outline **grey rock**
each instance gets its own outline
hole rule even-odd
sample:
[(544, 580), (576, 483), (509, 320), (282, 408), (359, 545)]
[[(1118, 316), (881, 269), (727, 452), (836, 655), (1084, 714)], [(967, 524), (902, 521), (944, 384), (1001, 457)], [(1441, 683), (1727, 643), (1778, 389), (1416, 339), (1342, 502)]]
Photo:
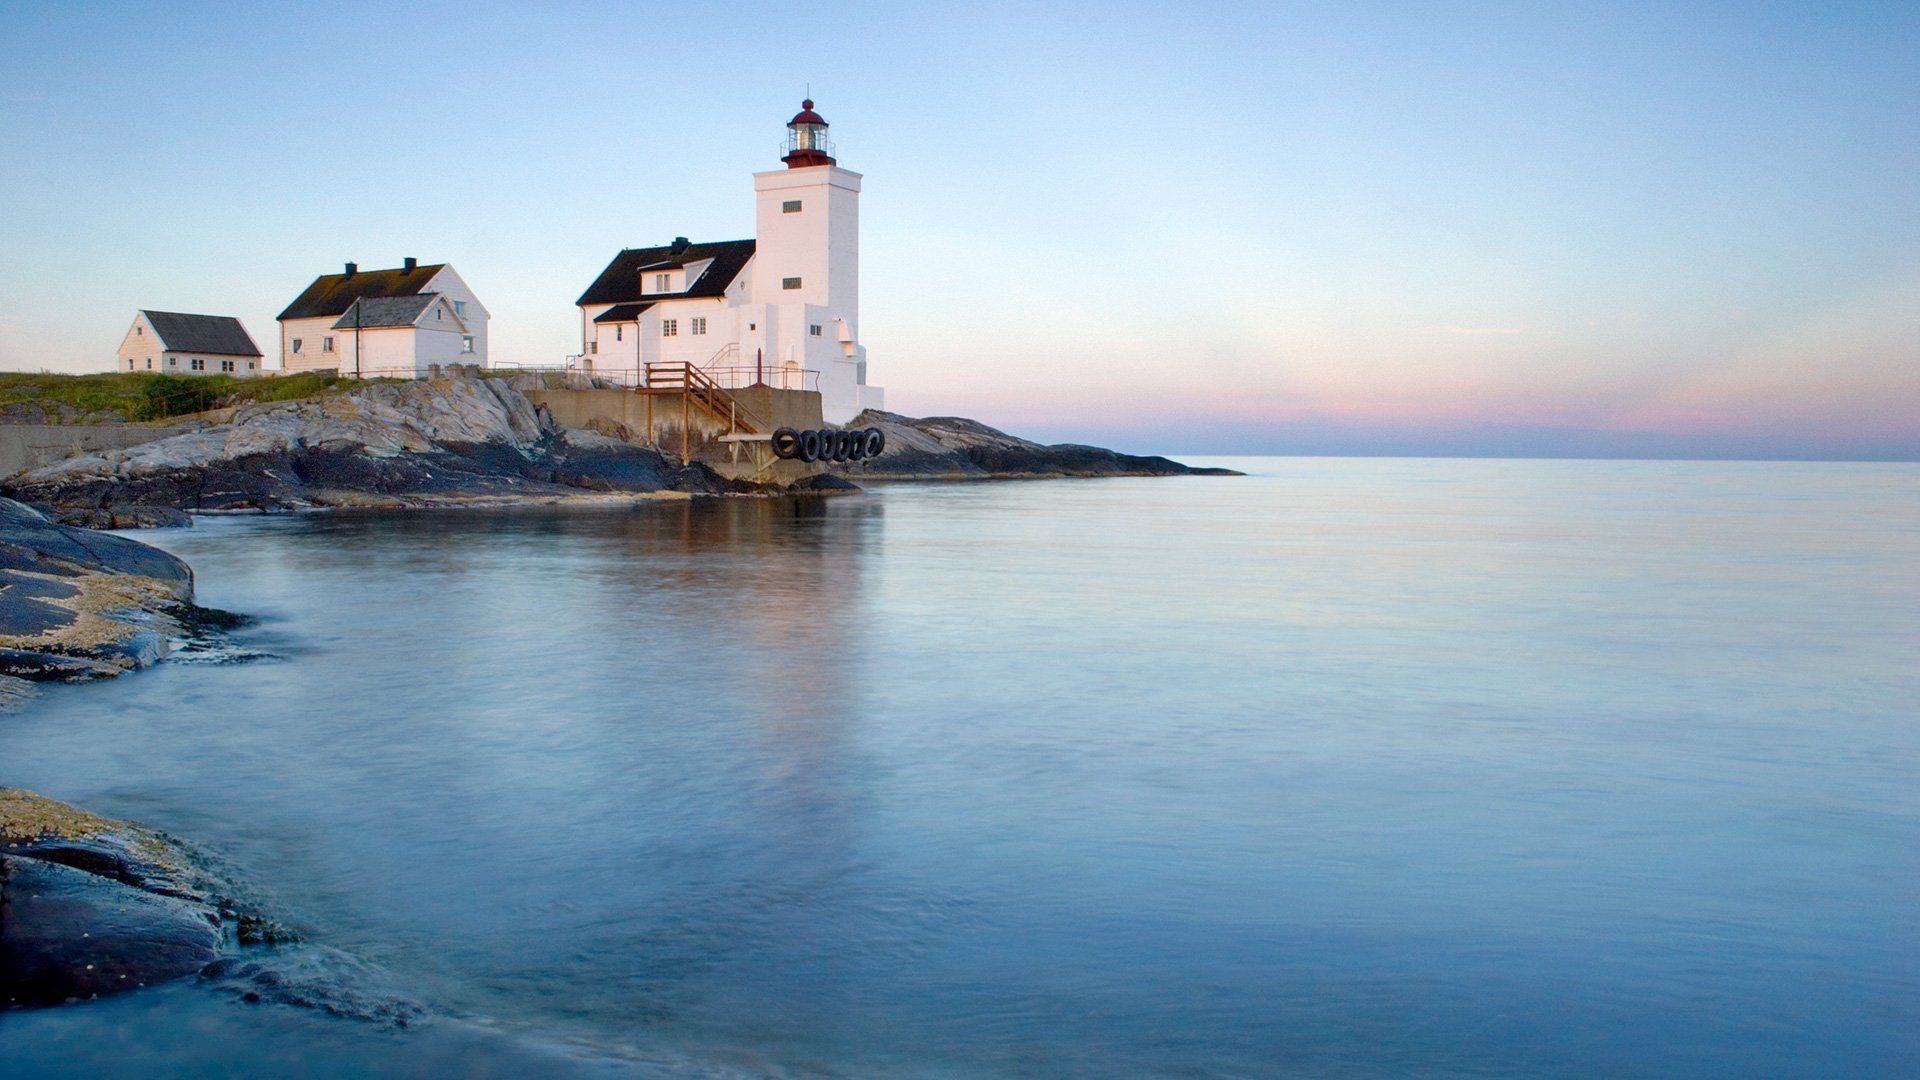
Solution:
[(4, 1007), (50, 1005), (124, 991), (195, 974), (218, 958), (221, 939), (217, 913), (201, 904), (149, 892), (54, 862), (0, 854), (0, 988)]
[(743, 489), (700, 465), (682, 466), (653, 450), (562, 428), (511, 385), (534, 376), (509, 379), (463, 377), (401, 383), (373, 383), (342, 394), (240, 408), (231, 422), (115, 452), (77, 457), (15, 477), (5, 492), (77, 523), (121, 527), (174, 522), (186, 512), (287, 511), (319, 506), (400, 507), (450, 505), (500, 499), (558, 499), (588, 491), (640, 493), (668, 490), (713, 493)]
[[(172, 613), (191, 603), (194, 576), (187, 564), (170, 554), (126, 538), (52, 523), (31, 507), (0, 498), (0, 676), (29, 682), (85, 680), (152, 665), (165, 654), (171, 634), (178, 628)], [(0, 701), (15, 701), (18, 695), (6, 694)]]
[(835, 465), (833, 473), (858, 479), (986, 479), (1007, 478), (1206, 475), (1239, 475), (1229, 470), (1190, 467), (1163, 457), (1127, 455), (1103, 448), (1073, 444), (1041, 444), (1013, 436), (973, 420), (956, 417), (913, 418), (870, 409), (847, 423), (850, 428), (878, 427), (885, 433), (886, 447), (880, 457)]

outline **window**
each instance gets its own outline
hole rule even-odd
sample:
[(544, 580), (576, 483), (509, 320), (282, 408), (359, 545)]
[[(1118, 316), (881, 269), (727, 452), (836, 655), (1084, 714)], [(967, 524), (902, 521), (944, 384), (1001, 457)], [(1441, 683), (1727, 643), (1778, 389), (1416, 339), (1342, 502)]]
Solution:
[(593, 355), (597, 354), (598, 341), (592, 341), (587, 343), (587, 352), (589, 355)]
[(670, 291), (671, 274), (665, 273), (655, 274), (655, 291), (662, 292)]
[(474, 337), (471, 335), (463, 335), (462, 342), (462, 354), (473, 354), (475, 350)]
[(143, 336), (144, 332), (144, 328), (136, 325), (135, 330), (137, 336)]
[(152, 358), (146, 358), (145, 366), (149, 370), (153, 369), (153, 362)]
[(190, 369), (197, 371), (201, 371), (205, 370), (205, 360), (202, 358), (190, 358)]
[(707, 333), (707, 319), (703, 317), (690, 318), (690, 333), (694, 335), (703, 335)]
[(616, 324), (615, 328), (616, 332), (616, 341), (620, 341), (623, 340), (623, 326)]
[(782, 213), (799, 213), (802, 209), (802, 202), (798, 200), (784, 201), (782, 207)]
[(788, 277), (782, 279), (782, 288), (785, 290), (797, 290), (802, 288), (802, 279), (798, 277)]
[(247, 364), (247, 369), (251, 371), (251, 370), (255, 370), (256, 362), (250, 361)]
[(221, 363), (221, 370), (224, 372), (232, 372), (236, 370), (235, 362), (230, 360), (223, 360)]
[(134, 362), (131, 358), (126, 362), (128, 362), (129, 370), (134, 370)]
[(663, 319), (661, 325), (661, 332), (662, 336), (677, 336), (677, 319)]
[(291, 339), (291, 351), (294, 353), (300, 353), (302, 350), (302, 339), (296, 339)]
[(167, 366), (172, 367), (177, 366), (177, 358), (169, 357), (167, 360)]
[(757, 324), (751, 323), (749, 325), (749, 331), (753, 331), (757, 330)]
[(330, 352), (334, 351), (334, 336), (325, 336), (323, 339), (323, 352)]
[(452, 305), (456, 316), (464, 317), (466, 313), (466, 305), (464, 301), (456, 300), (452, 300)]
[(822, 336), (822, 326), (817, 324), (813, 324), (809, 326), (809, 332), (810, 336)]

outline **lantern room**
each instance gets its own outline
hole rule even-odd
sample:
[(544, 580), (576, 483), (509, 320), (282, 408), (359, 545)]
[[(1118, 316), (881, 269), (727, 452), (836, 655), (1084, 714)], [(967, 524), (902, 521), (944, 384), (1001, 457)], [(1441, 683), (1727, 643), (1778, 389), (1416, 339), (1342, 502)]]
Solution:
[(790, 169), (835, 164), (832, 145), (827, 138), (828, 123), (814, 111), (814, 102), (808, 98), (802, 102), (802, 110), (789, 121), (785, 155), (782, 159)]

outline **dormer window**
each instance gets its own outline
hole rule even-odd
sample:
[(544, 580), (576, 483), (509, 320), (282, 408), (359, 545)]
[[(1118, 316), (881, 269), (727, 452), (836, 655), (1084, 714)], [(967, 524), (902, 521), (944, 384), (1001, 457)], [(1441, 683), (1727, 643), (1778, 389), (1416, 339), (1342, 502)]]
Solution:
[(658, 292), (664, 292), (671, 291), (671, 273), (659, 273), (654, 276), (654, 289)]

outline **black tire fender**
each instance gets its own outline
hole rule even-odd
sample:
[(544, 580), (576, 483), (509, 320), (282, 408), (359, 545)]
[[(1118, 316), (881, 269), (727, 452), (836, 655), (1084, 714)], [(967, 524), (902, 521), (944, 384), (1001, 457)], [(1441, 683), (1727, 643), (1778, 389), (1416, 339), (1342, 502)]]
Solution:
[(868, 458), (876, 458), (884, 452), (885, 446), (885, 434), (882, 429), (875, 427), (864, 430), (864, 456)]
[(820, 460), (822, 456), (822, 432), (815, 430), (809, 430), (798, 434), (797, 456), (800, 461), (811, 463)]
[(781, 427), (773, 433), (770, 440), (773, 452), (777, 458), (790, 460), (796, 457), (799, 451), (800, 433), (793, 428)]

